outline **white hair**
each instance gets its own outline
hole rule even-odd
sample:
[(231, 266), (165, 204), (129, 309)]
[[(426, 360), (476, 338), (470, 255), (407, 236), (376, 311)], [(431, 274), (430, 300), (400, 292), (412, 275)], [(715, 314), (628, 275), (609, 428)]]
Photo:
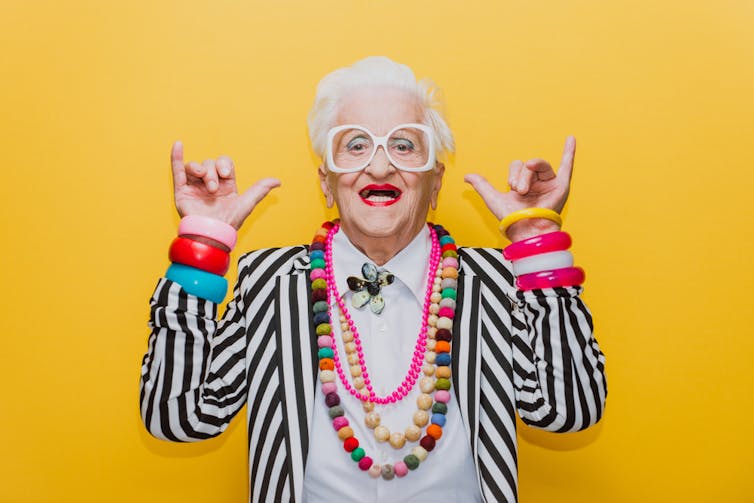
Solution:
[(308, 127), (313, 149), (320, 158), (324, 157), (327, 133), (335, 124), (339, 103), (349, 92), (362, 87), (385, 87), (401, 89), (416, 97), (424, 112), (424, 123), (432, 128), (435, 137), (436, 155), (440, 158), (445, 154), (454, 152), (454, 142), (452, 133), (444, 118), (442, 110), (443, 106), (439, 88), (429, 79), (416, 80), (414, 73), (408, 66), (397, 63), (384, 56), (373, 56), (361, 60), (348, 67), (338, 69), (328, 74), (319, 82), (314, 103), (308, 115)]

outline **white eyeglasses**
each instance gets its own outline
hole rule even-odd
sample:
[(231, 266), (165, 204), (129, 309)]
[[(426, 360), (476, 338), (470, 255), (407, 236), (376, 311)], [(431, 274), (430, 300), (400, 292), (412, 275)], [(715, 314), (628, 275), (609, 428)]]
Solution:
[(390, 163), (396, 168), (404, 171), (415, 172), (429, 171), (435, 165), (434, 135), (431, 128), (422, 124), (410, 123), (396, 126), (384, 136), (377, 137), (366, 128), (358, 125), (340, 125), (328, 130), (326, 148), (327, 166), (330, 171), (338, 173), (350, 173), (362, 170), (372, 162), (378, 147), (382, 147)]

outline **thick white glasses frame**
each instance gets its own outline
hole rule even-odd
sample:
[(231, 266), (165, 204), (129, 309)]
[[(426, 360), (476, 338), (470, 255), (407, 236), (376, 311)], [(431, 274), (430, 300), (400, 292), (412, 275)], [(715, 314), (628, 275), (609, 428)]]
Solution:
[[(386, 135), (379, 137), (375, 135), (364, 126), (349, 124), (334, 127), (328, 131), (326, 147), (327, 167), (330, 171), (337, 173), (351, 173), (363, 170), (371, 163), (379, 147), (381, 146), (391, 164), (396, 168), (403, 171), (414, 172), (421, 172), (428, 171), (433, 168), (435, 161), (434, 132), (430, 127), (423, 124), (412, 123), (398, 125), (389, 131)], [(391, 158), (387, 144), (387, 139), (396, 131), (405, 128), (415, 128), (424, 132), (427, 136), (429, 140), (429, 154), (427, 162), (423, 167), (411, 168), (399, 167), (395, 160)], [(332, 149), (332, 140), (336, 134), (347, 129), (358, 129), (368, 133), (374, 142), (374, 149), (368, 160), (358, 167), (349, 169), (344, 169), (335, 167)]]

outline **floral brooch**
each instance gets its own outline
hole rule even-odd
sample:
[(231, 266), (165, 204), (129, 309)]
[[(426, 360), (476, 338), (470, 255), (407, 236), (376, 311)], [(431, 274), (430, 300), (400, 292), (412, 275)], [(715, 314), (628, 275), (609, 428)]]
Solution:
[(363, 277), (351, 276), (347, 277), (347, 283), (349, 288), (353, 293), (351, 302), (354, 307), (361, 308), (368, 303), (372, 311), (376, 314), (380, 314), (383, 310), (385, 306), (385, 301), (381, 294), (381, 288), (391, 284), (395, 278), (393, 274), (370, 263), (365, 263), (361, 269)]

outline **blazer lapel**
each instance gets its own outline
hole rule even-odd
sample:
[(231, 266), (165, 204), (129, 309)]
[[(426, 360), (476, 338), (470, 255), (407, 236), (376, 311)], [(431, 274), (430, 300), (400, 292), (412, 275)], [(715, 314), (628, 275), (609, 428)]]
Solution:
[(284, 440), (286, 444), (288, 472), (291, 476), (289, 482), (291, 501), (301, 501), (304, 477), (304, 472), (309, 446), (309, 435), (314, 402), (316, 363), (316, 338), (313, 339), (310, 303), (310, 287), (308, 279), (309, 260), (306, 254), (295, 261), (293, 274), (277, 276), (277, 287), (276, 308), (278, 329), (276, 331), (279, 365), (280, 390), (284, 424), (287, 433)]
[(481, 324), (479, 309), (481, 302), (481, 290), (479, 278), (465, 271), (461, 262), (458, 284), (457, 299), (457, 310), (461, 314), (455, 318), (452, 345), (452, 379), (464, 426), (468, 435), (478, 477), (479, 477), (478, 442), (479, 436), (480, 370), (481, 366), (480, 337)]

